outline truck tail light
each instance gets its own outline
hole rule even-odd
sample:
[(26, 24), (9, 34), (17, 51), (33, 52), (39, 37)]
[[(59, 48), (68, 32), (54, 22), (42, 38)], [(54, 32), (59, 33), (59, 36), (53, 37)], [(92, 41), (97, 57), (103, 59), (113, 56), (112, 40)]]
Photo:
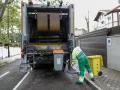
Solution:
[(53, 50), (53, 53), (64, 53), (64, 50), (60, 49), (56, 50)]

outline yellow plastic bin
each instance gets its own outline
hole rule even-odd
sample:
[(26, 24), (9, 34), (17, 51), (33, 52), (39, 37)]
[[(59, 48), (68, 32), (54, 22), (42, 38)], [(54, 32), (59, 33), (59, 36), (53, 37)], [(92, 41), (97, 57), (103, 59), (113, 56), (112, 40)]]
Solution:
[(103, 59), (101, 55), (91, 55), (93, 56), (88, 56), (89, 61), (91, 68), (93, 72), (93, 75), (96, 76), (103, 74), (102, 73), (101, 69), (103, 66)]

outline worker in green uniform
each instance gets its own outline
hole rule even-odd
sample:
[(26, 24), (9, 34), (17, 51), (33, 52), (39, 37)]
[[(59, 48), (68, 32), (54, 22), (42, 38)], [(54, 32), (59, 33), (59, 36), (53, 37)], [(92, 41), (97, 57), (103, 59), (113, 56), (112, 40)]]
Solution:
[(78, 46), (74, 48), (72, 54), (72, 66), (74, 70), (75, 68), (78, 72), (77, 67), (79, 68), (79, 80), (75, 83), (80, 84), (82, 84), (84, 81), (84, 76), (85, 68), (87, 70), (90, 76), (92, 81), (94, 81), (94, 77), (90, 67), (89, 62), (87, 57), (84, 53), (79, 46)]

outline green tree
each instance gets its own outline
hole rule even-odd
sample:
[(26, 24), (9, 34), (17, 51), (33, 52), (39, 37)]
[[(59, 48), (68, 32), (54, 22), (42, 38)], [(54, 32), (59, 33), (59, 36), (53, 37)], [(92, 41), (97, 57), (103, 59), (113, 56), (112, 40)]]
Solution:
[[(15, 40), (15, 39), (14, 36), (17, 35), (18, 35), (20, 28), (20, 9), (19, 2), (18, 1), (20, 0), (16, 0), (16, 2), (13, 2), (13, 0), (9, 0), (9, 2), (6, 7), (5, 12), (3, 16), (2, 21), (0, 23), (0, 42), (5, 43), (10, 43), (10, 41), (13, 41), (14, 39), (17, 43), (19, 41), (16, 41), (17, 39)], [(16, 37), (18, 38), (20, 37)]]

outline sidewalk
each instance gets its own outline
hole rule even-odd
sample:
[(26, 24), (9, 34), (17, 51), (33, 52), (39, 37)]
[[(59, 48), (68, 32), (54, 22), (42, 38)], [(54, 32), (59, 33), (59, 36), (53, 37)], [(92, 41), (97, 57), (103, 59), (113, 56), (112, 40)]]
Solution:
[(8, 58), (0, 59), (0, 67), (4, 65), (12, 62), (16, 60), (21, 58), (20, 54), (19, 54), (12, 56)]
[(101, 76), (95, 77), (95, 81), (96, 85), (97, 85), (104, 90), (120, 90), (120, 71), (118, 71), (106, 68), (103, 68), (102, 71), (103, 71), (103, 75)]

